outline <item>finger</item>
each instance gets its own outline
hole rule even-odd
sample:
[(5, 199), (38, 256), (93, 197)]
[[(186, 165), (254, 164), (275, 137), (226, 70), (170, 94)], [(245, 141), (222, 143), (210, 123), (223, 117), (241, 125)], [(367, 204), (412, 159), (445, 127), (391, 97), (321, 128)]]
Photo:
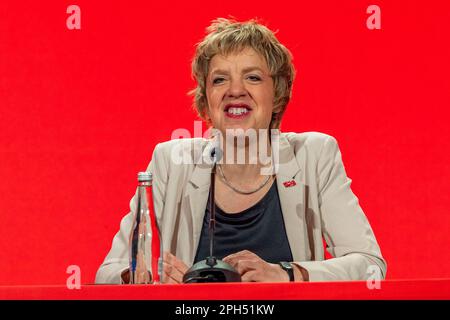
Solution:
[(175, 284), (180, 283), (175, 280), (177, 279), (172, 278), (169, 274), (165, 273), (164, 273), (163, 279), (163, 283), (166, 284)]
[(163, 262), (165, 262), (173, 266), (180, 271), (180, 272), (185, 273), (189, 268), (184, 262), (179, 259), (174, 255), (169, 252), (164, 252), (163, 255)]
[(243, 250), (230, 254), (223, 259), (232, 258), (234, 258), (238, 256), (248, 255), (249, 254), (254, 254), (251, 251), (247, 250)]
[(184, 262), (183, 262), (174, 255), (169, 252), (164, 252), (163, 255), (163, 261), (167, 262), (168, 263), (180, 266), (180, 268), (183, 268), (185, 266)]
[(163, 277), (162, 282), (165, 283), (182, 283), (182, 282), (178, 276), (172, 272), (172, 269), (170, 265), (166, 265), (166, 266), (163, 272)]
[(163, 262), (163, 272), (170, 274), (172, 271), (172, 265), (164, 261)]
[(251, 251), (247, 250), (243, 250), (239, 252), (241, 254), (247, 256), (257, 256), (256, 254)]
[(230, 254), (227, 256), (223, 258), (223, 260), (232, 259), (236, 258), (237, 257), (242, 255), (244, 251), (238, 251), (240, 252), (236, 252), (232, 254)]
[(258, 262), (256, 262), (249, 260), (238, 260), (233, 266), (239, 274), (243, 275), (245, 273), (252, 270), (256, 270), (260, 268), (262, 268), (261, 267)]
[(166, 263), (163, 262), (163, 269), (165, 273), (166, 274), (179, 283), (181, 283), (183, 278), (184, 273), (180, 272), (177, 268), (176, 269), (173, 265)]
[(259, 270), (251, 270), (241, 275), (241, 281), (244, 282), (256, 282), (261, 281), (260, 278), (260, 274)]
[(172, 258), (173, 255), (169, 252), (165, 251), (164, 253), (163, 251), (163, 261), (169, 263)]
[(242, 259), (243, 257), (241, 253), (242, 252), (238, 252), (238, 253), (231, 254), (227, 256), (222, 259), (223, 261), (233, 265), (234, 264), (238, 261)]
[(234, 257), (229, 257), (225, 259), (224, 257), (223, 261), (225, 262), (236, 268), (236, 266), (243, 258), (239, 256), (232, 256)]
[(169, 252), (164, 252), (163, 255), (163, 269), (168, 276), (172, 279), (178, 283), (182, 283), (183, 276), (187, 269), (188, 269), (186, 265)]
[(254, 267), (254, 269), (250, 269), (247, 271), (241, 274), (241, 281), (248, 282), (248, 281), (253, 282), (285, 282), (289, 281), (287, 273), (280, 268), (278, 264), (272, 264), (265, 262), (261, 263), (257, 263)]
[(248, 260), (253, 259), (260, 259), (259, 256), (252, 252), (248, 250), (243, 250), (236, 253), (231, 254), (222, 259), (225, 261), (228, 260), (233, 260), (238, 258), (240, 259), (244, 258)]
[(223, 261), (229, 263), (229, 261), (233, 259), (234, 254), (231, 254), (227, 256), (222, 259)]
[(251, 258), (259, 258), (256, 254), (251, 251), (247, 250), (242, 250), (238, 252), (235, 254), (242, 257)]
[(172, 261), (172, 265), (180, 272), (184, 274), (189, 268), (188, 267), (183, 261), (179, 259), (174, 256), (174, 257)]
[(234, 267), (236, 267), (236, 264), (243, 260), (248, 261), (252, 261), (256, 263), (261, 262), (266, 262), (254, 253), (247, 250), (244, 250), (226, 257), (226, 258), (222, 259), (227, 263), (228, 263)]

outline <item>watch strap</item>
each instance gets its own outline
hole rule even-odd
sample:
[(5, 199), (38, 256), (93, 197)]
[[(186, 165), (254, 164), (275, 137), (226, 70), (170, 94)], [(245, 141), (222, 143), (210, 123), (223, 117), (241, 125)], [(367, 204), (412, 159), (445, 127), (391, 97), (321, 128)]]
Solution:
[(295, 281), (294, 276), (294, 272), (293, 267), (289, 262), (281, 261), (283, 262), (279, 262), (279, 264), (283, 270), (284, 270), (288, 273), (290, 282), (294, 282)]

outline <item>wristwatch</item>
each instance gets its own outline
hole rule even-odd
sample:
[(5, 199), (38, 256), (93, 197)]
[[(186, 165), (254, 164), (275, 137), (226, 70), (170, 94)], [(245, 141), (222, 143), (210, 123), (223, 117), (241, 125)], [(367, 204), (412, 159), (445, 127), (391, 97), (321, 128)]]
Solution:
[(283, 262), (279, 262), (279, 264), (283, 270), (284, 270), (288, 273), (290, 282), (294, 282), (294, 271), (292, 266), (289, 262), (281, 261)]

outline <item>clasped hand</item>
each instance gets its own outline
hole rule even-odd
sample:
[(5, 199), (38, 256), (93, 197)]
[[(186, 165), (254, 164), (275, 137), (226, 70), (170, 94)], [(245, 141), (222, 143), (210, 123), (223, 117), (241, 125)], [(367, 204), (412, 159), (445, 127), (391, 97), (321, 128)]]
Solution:
[[(227, 256), (222, 260), (228, 263), (235, 268), (240, 275), (243, 282), (289, 282), (289, 275), (277, 264), (268, 263), (252, 252), (247, 250), (244, 250)], [(189, 268), (185, 263), (169, 252), (164, 252), (163, 257), (163, 274), (162, 281), (167, 284), (182, 283), (183, 276)]]

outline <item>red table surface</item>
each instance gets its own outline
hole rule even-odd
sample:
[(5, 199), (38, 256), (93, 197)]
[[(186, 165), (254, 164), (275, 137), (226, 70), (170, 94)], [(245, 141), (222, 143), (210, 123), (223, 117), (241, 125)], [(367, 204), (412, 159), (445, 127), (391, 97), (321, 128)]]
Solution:
[(450, 299), (450, 279), (419, 279), (415, 280), (382, 280), (380, 289), (368, 289), (366, 281), (336, 282), (297, 283), (236, 283), (172, 285), (82, 285), (80, 289), (69, 289), (65, 286), (0, 286), (0, 299), (23, 299), (32, 300), (36, 299), (49, 300), (94, 300), (98, 299), (109, 300), (123, 299), (128, 300), (310, 300), (314, 299), (327, 300), (359, 300), (426, 299), (446, 300)]

